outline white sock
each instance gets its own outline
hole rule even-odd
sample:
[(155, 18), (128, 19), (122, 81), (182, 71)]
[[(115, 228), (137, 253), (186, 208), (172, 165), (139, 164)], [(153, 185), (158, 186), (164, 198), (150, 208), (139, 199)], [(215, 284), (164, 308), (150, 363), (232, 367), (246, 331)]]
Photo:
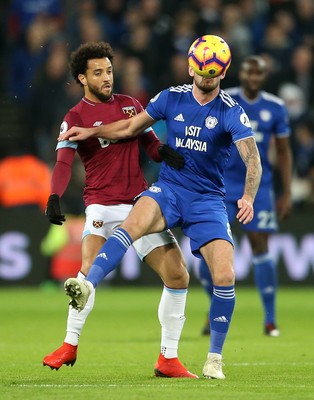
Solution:
[[(69, 308), (68, 315), (67, 323), (66, 336), (64, 340), (67, 343), (77, 346), (79, 341), (79, 337), (84, 326), (87, 318), (89, 314), (93, 308), (95, 300), (95, 290), (93, 290), (90, 295), (86, 304), (83, 310), (79, 312), (70, 306)], [(79, 272), (77, 278), (82, 281), (85, 279), (85, 275)]]
[(164, 287), (158, 309), (158, 315), (161, 326), (161, 353), (166, 358), (174, 358), (178, 357), (178, 345), (181, 334), (186, 318), (184, 314), (185, 313), (185, 309), (187, 293), (187, 289), (172, 289)]

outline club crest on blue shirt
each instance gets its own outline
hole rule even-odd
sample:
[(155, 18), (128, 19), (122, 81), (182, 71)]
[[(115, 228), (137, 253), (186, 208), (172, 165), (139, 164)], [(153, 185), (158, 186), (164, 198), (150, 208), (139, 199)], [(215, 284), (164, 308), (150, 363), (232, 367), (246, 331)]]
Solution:
[(270, 121), (272, 117), (272, 116), (269, 110), (264, 109), (260, 111), (260, 116), (261, 120), (265, 121), (266, 122)]
[(218, 123), (218, 121), (216, 117), (212, 117), (210, 116), (205, 119), (205, 125), (208, 129), (212, 129), (215, 128), (215, 127)]

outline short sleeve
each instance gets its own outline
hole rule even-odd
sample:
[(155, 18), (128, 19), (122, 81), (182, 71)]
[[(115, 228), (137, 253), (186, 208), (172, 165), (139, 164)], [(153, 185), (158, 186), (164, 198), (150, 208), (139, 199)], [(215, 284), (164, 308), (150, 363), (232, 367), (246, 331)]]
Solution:
[(158, 93), (155, 97), (152, 98), (146, 108), (146, 111), (148, 115), (152, 118), (157, 121), (162, 119), (166, 119), (166, 113), (168, 98), (169, 93), (169, 89), (168, 89)]
[(233, 143), (238, 141), (249, 137), (253, 137), (253, 133), (251, 125), (249, 118), (242, 107), (239, 105), (230, 108), (227, 114), (226, 129), (231, 134)]

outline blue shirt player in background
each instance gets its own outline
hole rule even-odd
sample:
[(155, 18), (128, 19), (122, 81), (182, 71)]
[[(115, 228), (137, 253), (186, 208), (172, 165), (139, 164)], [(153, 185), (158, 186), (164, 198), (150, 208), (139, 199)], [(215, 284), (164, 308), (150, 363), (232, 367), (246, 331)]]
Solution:
[[(69, 278), (65, 283), (65, 290), (71, 298), (71, 304), (79, 310), (85, 307), (87, 299), (99, 282), (118, 265), (131, 243), (138, 238), (149, 233), (162, 231), (167, 228), (180, 226), (184, 234), (189, 237), (192, 252), (198, 257), (203, 257), (210, 268), (214, 283), (210, 319), (212, 329), (209, 352), (202, 372), (205, 378), (225, 379), (222, 369), (222, 351), (233, 313), (235, 302), (235, 279), (233, 265), (233, 241), (225, 205), (225, 192), (223, 176), (233, 142), (236, 146), (246, 166), (246, 178), (244, 188), (238, 199), (237, 219), (245, 224), (253, 219), (253, 203), (259, 184), (262, 172), (259, 154), (248, 118), (242, 108), (230, 96), (220, 89), (220, 81), (225, 77), (225, 72), (215, 78), (205, 78), (196, 74), (190, 66), (189, 73), (194, 83), (166, 89), (155, 96), (144, 111), (132, 118), (97, 127), (87, 128), (73, 127), (68, 131), (59, 136), (59, 140), (83, 140), (91, 136), (102, 137), (113, 140), (135, 136), (158, 120), (165, 120), (167, 128), (167, 137), (168, 145), (184, 157), (186, 163), (182, 169), (176, 170), (162, 163), (158, 181), (140, 195), (129, 215), (101, 249), (83, 284), (75, 278)], [(158, 375), (158, 361), (155, 366), (155, 374)]]
[[(274, 337), (279, 336), (280, 332), (277, 326), (275, 308), (277, 285), (276, 269), (269, 252), (268, 243), (269, 235), (278, 229), (277, 217), (282, 220), (287, 217), (291, 210), (291, 195), (290, 191), (291, 181), (292, 160), (289, 142), (290, 130), (287, 111), (282, 100), (272, 94), (261, 90), (267, 76), (267, 69), (265, 61), (260, 56), (248, 56), (241, 64), (239, 75), (241, 87), (231, 88), (226, 90), (243, 108), (249, 117), (260, 154), (263, 171), (260, 185), (254, 203), (254, 217), (251, 222), (242, 227), (247, 234), (252, 250), (255, 281), (262, 301), (264, 312), (264, 334)], [(245, 180), (245, 166), (239, 156), (236, 146), (232, 146), (231, 154), (225, 171), (226, 203), (229, 220), (232, 224), (237, 212), (237, 200), (243, 191)], [(270, 148), (274, 139), (278, 167), (281, 180), (281, 192), (275, 205), (273, 178), (273, 169), (269, 159)], [(212, 295), (212, 281), (206, 264), (203, 260), (200, 265), (200, 277), (203, 287), (211, 298)], [(210, 321), (203, 328), (202, 334), (210, 334)]]

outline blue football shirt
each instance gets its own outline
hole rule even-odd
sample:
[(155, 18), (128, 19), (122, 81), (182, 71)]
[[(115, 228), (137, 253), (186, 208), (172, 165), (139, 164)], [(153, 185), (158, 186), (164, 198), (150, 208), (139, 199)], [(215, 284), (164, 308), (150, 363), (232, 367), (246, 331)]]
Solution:
[[(244, 97), (241, 87), (238, 87), (225, 90), (243, 107), (250, 120), (261, 159), (263, 171), (260, 186), (257, 195), (264, 190), (272, 190), (272, 183), (273, 177), (272, 170), (272, 166), (269, 159), (269, 154), (272, 137), (285, 137), (290, 135), (290, 130), (287, 110), (283, 101), (278, 97), (265, 91), (261, 91), (257, 99), (250, 101)], [(227, 193), (227, 200), (236, 201), (242, 196), (244, 186), (246, 170), (245, 166), (235, 146), (232, 146), (229, 161), (226, 167), (225, 174), (225, 182)]]
[(192, 91), (192, 85), (184, 85), (169, 88), (156, 95), (148, 104), (146, 111), (154, 120), (165, 120), (167, 129), (167, 144), (185, 157), (186, 164), (183, 169), (179, 171), (170, 167), (163, 162), (159, 177), (166, 182), (181, 186), (198, 193), (224, 196), (225, 192), (223, 175), (229, 156), (232, 142), (253, 136), (253, 134), (249, 120), (242, 107), (221, 89), (217, 97), (203, 106), (194, 97)]

